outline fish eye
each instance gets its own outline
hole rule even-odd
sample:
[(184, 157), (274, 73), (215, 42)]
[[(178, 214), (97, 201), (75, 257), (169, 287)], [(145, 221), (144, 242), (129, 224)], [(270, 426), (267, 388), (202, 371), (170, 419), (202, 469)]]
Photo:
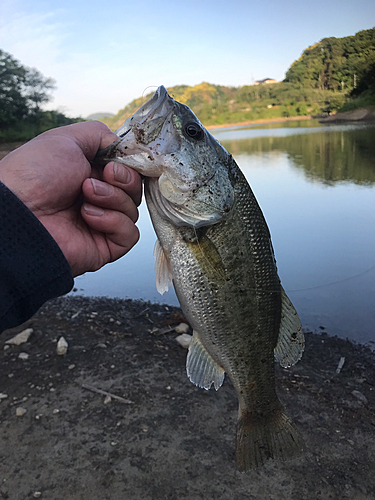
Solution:
[(203, 130), (198, 123), (194, 122), (190, 122), (185, 125), (185, 131), (187, 135), (187, 136), (198, 141), (203, 139), (204, 135), (204, 131)]

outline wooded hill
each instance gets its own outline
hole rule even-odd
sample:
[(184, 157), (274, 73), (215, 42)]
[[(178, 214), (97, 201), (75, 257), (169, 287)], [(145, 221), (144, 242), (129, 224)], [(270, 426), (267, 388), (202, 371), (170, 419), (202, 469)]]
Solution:
[[(375, 105), (375, 27), (344, 38), (325, 38), (305, 50), (299, 59), (290, 66), (283, 81), (278, 83), (232, 87), (211, 84), (206, 82), (193, 86), (180, 85), (168, 88), (170, 95), (180, 102), (188, 105), (195, 113), (204, 125), (232, 124), (255, 120), (282, 117), (312, 115), (361, 106)], [(113, 117), (102, 120), (115, 130), (144, 103), (152, 96), (152, 92), (142, 97), (134, 100)]]
[(367, 89), (366, 78), (369, 72), (374, 69), (375, 59), (375, 28), (368, 30), (360, 31), (355, 35), (342, 38), (325, 38), (318, 43), (306, 49), (298, 60), (293, 63), (287, 72), (284, 81), (324, 90), (342, 91), (347, 90), (352, 91), (355, 87), (358, 92)]

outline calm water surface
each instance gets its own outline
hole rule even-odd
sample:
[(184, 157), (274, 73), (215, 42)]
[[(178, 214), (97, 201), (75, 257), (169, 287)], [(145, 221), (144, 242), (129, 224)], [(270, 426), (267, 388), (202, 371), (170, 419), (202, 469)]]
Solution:
[[(375, 125), (359, 125), (322, 126), (316, 120), (257, 126), (216, 129), (210, 131), (233, 155), (253, 189), (270, 228), (280, 276), (284, 287), (299, 313), (303, 326), (315, 330), (324, 327), (329, 334), (345, 337), (361, 342), (375, 342)], [(178, 305), (173, 289), (162, 296), (156, 292), (153, 256), (153, 247), (156, 239), (144, 202), (140, 208), (139, 226), (142, 240), (124, 258), (95, 273), (89, 273), (75, 280), (78, 294), (141, 299)]]

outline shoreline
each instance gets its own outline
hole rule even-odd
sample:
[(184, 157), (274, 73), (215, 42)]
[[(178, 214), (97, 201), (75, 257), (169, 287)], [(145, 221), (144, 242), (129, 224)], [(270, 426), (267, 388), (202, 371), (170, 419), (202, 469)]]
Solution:
[(368, 108), (358, 108), (350, 111), (340, 112), (335, 112), (328, 116), (318, 115), (297, 116), (285, 117), (277, 117), (265, 119), (251, 120), (242, 122), (228, 123), (220, 125), (210, 125), (204, 127), (207, 129), (216, 129), (234, 127), (239, 127), (249, 125), (281, 123), (292, 121), (297, 121), (317, 119), (321, 124), (354, 123), (366, 123), (375, 121), (375, 110)]
[(270, 118), (266, 119), (250, 120), (242, 122), (229, 123), (225, 124), (217, 125), (210, 125), (204, 127), (207, 129), (225, 128), (232, 127), (237, 127), (241, 126), (261, 124), (274, 123), (281, 123), (291, 121), (310, 120), (315, 118), (311, 115), (303, 116), (281, 117)]
[(358, 123), (375, 122), (375, 110), (367, 108), (359, 108), (349, 111), (336, 113), (326, 117), (320, 119), (320, 123), (326, 124), (349, 123)]
[[(375, 110), (367, 108), (358, 108), (354, 110), (342, 112), (335, 112), (328, 116), (318, 115), (311, 115), (284, 117), (279, 117), (267, 118), (230, 123), (210, 125), (203, 125), (206, 129), (210, 130), (234, 127), (242, 127), (252, 125), (274, 124), (297, 121), (306, 121), (316, 119), (323, 124), (352, 123), (367, 123), (375, 121)], [(15, 149), (16, 149), (28, 141), (15, 141), (13, 142), (5, 141), (0, 143), (0, 160), (9, 153)]]

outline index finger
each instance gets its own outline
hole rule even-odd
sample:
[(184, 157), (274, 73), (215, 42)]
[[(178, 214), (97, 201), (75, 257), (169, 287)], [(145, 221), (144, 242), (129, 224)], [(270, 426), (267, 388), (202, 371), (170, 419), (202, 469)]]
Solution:
[(50, 130), (41, 135), (48, 136), (66, 136), (72, 139), (79, 147), (85, 156), (89, 161), (93, 159), (99, 149), (102, 149), (108, 146), (118, 139), (118, 136), (111, 131), (108, 126), (101, 122), (97, 121), (88, 121), (65, 126)]

